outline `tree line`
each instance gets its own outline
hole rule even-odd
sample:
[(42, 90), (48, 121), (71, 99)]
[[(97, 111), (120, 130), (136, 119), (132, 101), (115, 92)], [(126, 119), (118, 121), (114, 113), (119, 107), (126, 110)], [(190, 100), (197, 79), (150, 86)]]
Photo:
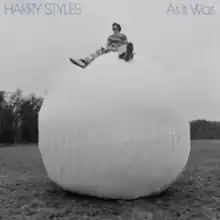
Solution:
[(43, 102), (43, 97), (38, 97), (34, 94), (30, 94), (26, 96), (23, 93), (21, 89), (17, 89), (15, 92), (9, 93), (5, 91), (0, 91), (0, 143), (16, 144), (31, 143), (38, 143), (38, 116), (41, 106)]
[[(21, 89), (17, 89), (15, 92), (9, 93), (5, 91), (0, 91), (0, 144), (17, 144), (34, 143), (38, 143), (38, 118), (39, 112), (43, 102), (43, 97), (38, 97), (34, 94), (24, 95)], [(192, 140), (205, 139), (220, 139), (220, 122), (212, 121), (208, 121), (204, 119), (199, 119), (190, 122), (191, 138)]]

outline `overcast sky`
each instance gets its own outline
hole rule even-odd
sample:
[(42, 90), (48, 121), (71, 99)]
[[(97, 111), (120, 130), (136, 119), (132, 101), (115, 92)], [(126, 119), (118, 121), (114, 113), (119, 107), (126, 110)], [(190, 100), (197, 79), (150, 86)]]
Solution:
[[(153, 58), (164, 67), (166, 73), (175, 77), (179, 88), (184, 95), (184, 105), (190, 119), (201, 117), (220, 121), (220, 27), (220, 2), (216, 0), (203, 1), (155, 0), (85, 0), (69, 1), (65, 0), (55, 1), (57, 5), (45, 5), (51, 2), (36, 0), (32, 1), (22, 0), (1, 0), (0, 5), (0, 90), (14, 91), (19, 87), (26, 93), (34, 92), (38, 95), (44, 95), (44, 91), (49, 89), (51, 84), (62, 71), (69, 64), (68, 60), (69, 56), (79, 57), (92, 52), (106, 43), (106, 39), (111, 32), (111, 22), (118, 22), (122, 24), (123, 32), (127, 34), (129, 39), (134, 42), (136, 53)], [(209, 12), (207, 8), (199, 15), (193, 13), (195, 2), (211, 8)], [(27, 4), (31, 2), (29, 11), (18, 12)], [(207, 15), (203, 13), (212, 13), (214, 10), (214, 14)], [(57, 8), (52, 15), (53, 7)], [(63, 6), (62, 11), (57, 6)], [(63, 11), (66, 6), (66, 12)]]

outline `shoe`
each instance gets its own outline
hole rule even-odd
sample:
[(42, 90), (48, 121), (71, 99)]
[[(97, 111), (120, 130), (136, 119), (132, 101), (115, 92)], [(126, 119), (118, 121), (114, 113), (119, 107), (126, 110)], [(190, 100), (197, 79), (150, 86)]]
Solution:
[(120, 60), (121, 59), (125, 59), (125, 57), (126, 53), (123, 53), (119, 55)]
[(124, 56), (124, 59), (126, 62), (131, 60), (133, 57), (134, 56), (133, 51), (133, 44), (132, 43), (128, 43), (126, 52)]
[(85, 68), (89, 63), (89, 62), (83, 59), (74, 59), (70, 58), (69, 60), (74, 64), (82, 68)]

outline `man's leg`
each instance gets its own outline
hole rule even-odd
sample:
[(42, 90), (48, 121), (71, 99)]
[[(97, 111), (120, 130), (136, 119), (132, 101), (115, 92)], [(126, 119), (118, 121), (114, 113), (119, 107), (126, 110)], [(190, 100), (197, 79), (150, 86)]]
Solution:
[(127, 47), (127, 45), (125, 44), (121, 46), (118, 48), (118, 54), (120, 59), (124, 59), (126, 53)]
[(128, 61), (132, 59), (134, 55), (133, 52), (133, 44), (129, 42), (128, 44), (125, 44), (118, 48), (119, 58), (121, 59), (125, 59), (123, 60)]
[(95, 52), (91, 54), (87, 57), (83, 58), (85, 59), (80, 59), (83, 60), (87, 63), (89, 64), (90, 63), (98, 57), (109, 52), (109, 50), (106, 50), (108, 49), (101, 47), (103, 48), (101, 48)]
[(80, 59), (74, 59), (70, 58), (70, 61), (76, 65), (82, 68), (84, 68), (88, 66), (93, 60), (100, 56), (109, 52), (110, 52), (110, 51), (102, 47), (103, 48), (101, 48), (95, 52), (91, 54), (87, 57)]

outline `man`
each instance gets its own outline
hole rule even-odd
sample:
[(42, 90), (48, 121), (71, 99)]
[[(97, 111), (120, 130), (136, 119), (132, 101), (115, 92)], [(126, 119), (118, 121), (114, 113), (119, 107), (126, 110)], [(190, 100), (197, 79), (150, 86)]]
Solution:
[(121, 33), (121, 26), (117, 23), (113, 23), (112, 26), (113, 33), (112, 35), (108, 37), (107, 44), (106, 48), (101, 48), (94, 53), (90, 54), (89, 56), (82, 59), (78, 59), (74, 60), (75, 59), (70, 58), (70, 61), (76, 65), (81, 67), (84, 68), (87, 66), (94, 60), (98, 57), (104, 54), (111, 52), (118, 52), (119, 56), (120, 59), (124, 59), (126, 61), (130, 61), (133, 57), (133, 44), (129, 42), (128, 41), (127, 37), (125, 34)]

